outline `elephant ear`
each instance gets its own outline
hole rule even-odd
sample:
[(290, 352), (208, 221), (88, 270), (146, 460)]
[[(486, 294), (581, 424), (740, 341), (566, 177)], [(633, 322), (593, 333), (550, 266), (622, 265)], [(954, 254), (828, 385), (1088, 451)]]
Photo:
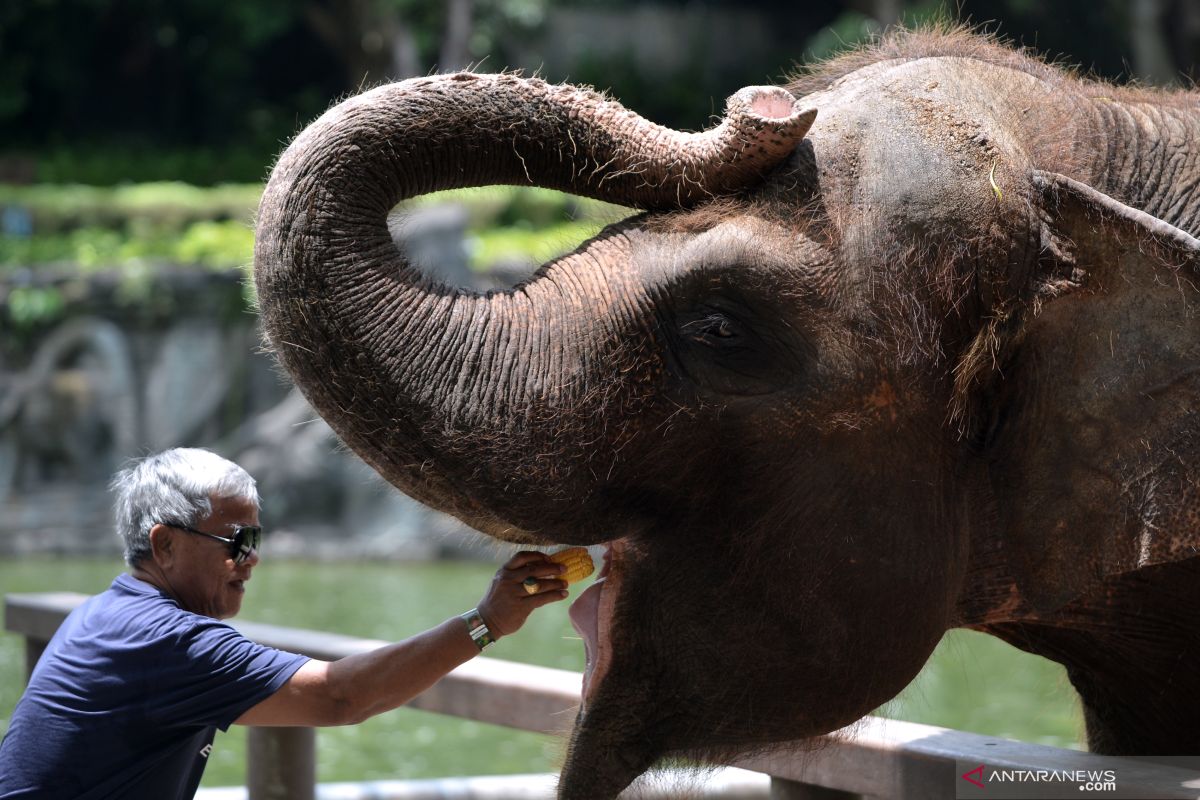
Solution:
[(1033, 179), (1043, 220), (1043, 250), (1031, 300), (1009, 325), (1010, 336), (989, 401), (991, 422), (986, 440), (990, 477), (1004, 534), (1003, 546), (1019, 594), (1035, 612), (1051, 611), (1112, 575), (1200, 555), (1200, 289), (1200, 242), (1182, 230), (1062, 175), (1036, 172)]

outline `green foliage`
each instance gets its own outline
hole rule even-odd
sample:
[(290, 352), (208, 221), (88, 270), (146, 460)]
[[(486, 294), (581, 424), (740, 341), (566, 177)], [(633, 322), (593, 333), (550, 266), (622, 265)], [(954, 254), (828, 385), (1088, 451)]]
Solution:
[(135, 145), (124, 139), (118, 142), (77, 144), (46, 147), (13, 158), (29, 160), (34, 179), (40, 183), (57, 184), (77, 183), (98, 186), (110, 186), (130, 182), (153, 182), (167, 179), (202, 186), (226, 183), (246, 183), (259, 181), (282, 149), (282, 144), (275, 140), (265, 141), (257, 147), (238, 145), (219, 147), (187, 147), (163, 148), (161, 143), (145, 142)]
[[(21, 269), (53, 268), (66, 273), (114, 272), (118, 281), (117, 299), (129, 304), (145, 302), (153, 289), (155, 273), (164, 265), (195, 265), (218, 270), (248, 267), (253, 261), (254, 234), (250, 222), (262, 190), (258, 184), (226, 185), (204, 188), (173, 181), (112, 187), (39, 185), (20, 187), (0, 185), (0, 207), (25, 209), (32, 219), (33, 236), (0, 234), (0, 310), (7, 306), (9, 323), (21, 327), (47, 322), (64, 312), (65, 300), (54, 287), (14, 289), (3, 299), (4, 276)], [(451, 202), (462, 204), (468, 211), (472, 268), (483, 271), (499, 261), (540, 263), (570, 250), (604, 226), (626, 215), (627, 209), (546, 190), (523, 187), (487, 187), (429, 194), (408, 202), (414, 206)], [(254, 307), (253, 282), (245, 281), (245, 307)]]
[[(845, 10), (826, 26), (819, 29), (808, 38), (803, 51), (805, 60), (810, 63), (823, 61), (840, 53), (868, 43), (882, 33), (882, 27), (876, 20), (856, 10)], [(952, 21), (957, 17), (948, 9), (944, 0), (922, 0), (904, 4), (901, 14), (902, 25), (917, 27), (937, 21)]]
[(199, 222), (190, 226), (174, 247), (174, 259), (180, 263), (199, 264), (216, 268), (226, 268), (250, 264), (253, 258), (254, 230), (242, 223), (224, 222)]
[[(722, 109), (713, 102), (723, 102), (724, 98), (714, 98), (712, 91), (701, 82), (684, 80), (667, 80), (660, 76), (647, 73), (637, 67), (633, 52), (627, 52), (607, 57), (585, 51), (579, 57), (571, 81), (616, 93), (622, 104), (650, 120), (681, 129), (700, 130), (707, 128), (711, 121), (711, 116)], [(691, 62), (681, 74), (694, 74), (703, 70), (703, 53), (692, 51)]]
[(78, 229), (65, 233), (31, 237), (0, 236), (0, 270), (48, 264), (54, 264), (87, 272), (101, 268), (120, 267), (134, 262), (153, 261), (181, 264), (197, 264), (218, 268), (234, 267), (249, 263), (253, 249), (253, 231), (243, 223), (230, 221), (218, 222), (203, 221), (187, 225), (179, 235), (158, 232), (138, 234), (94, 226)]
[[(504, 42), (515, 38), (526, 39), (544, 24), (550, 0), (475, 0), (474, 23), (469, 45), (470, 54), (475, 60), (502, 57)], [(493, 65), (498, 69), (509, 65), (505, 63)]]
[(420, 196), (405, 202), (408, 207), (450, 202), (460, 203), (468, 210), (471, 227), (478, 228), (493, 226), (521, 226), (538, 228), (563, 222), (588, 220), (607, 224), (628, 215), (629, 209), (589, 198), (577, 197), (552, 190), (522, 186), (488, 186), (443, 191)]
[(7, 313), (12, 323), (18, 328), (27, 328), (33, 325), (52, 321), (60, 315), (65, 304), (61, 292), (54, 288), (26, 287), (16, 287), (9, 292), (6, 299)]
[(850, 10), (841, 14), (829, 25), (816, 32), (808, 41), (804, 52), (805, 60), (810, 63), (822, 61), (869, 40), (880, 32), (880, 27), (874, 20), (857, 11)]
[[(206, 0), (128, 0), (118, 3), (95, 0), (42, 0), (0, 4), (0, 125), (4, 151), (44, 153), (49, 150), (102, 148), (123, 153), (119, 166), (133, 169), (117, 179), (141, 175), (137, 156), (144, 150), (164, 147), (255, 152), (255, 167), (241, 178), (258, 179), (273, 150), (296, 130), (296, 119), (316, 116), (344, 87), (334, 55), (316, 43), (305, 22), (304, 5), (286, 0), (251, 0), (235, 3), (213, 3)], [(95, 176), (60, 175), (76, 181)]]
[[(55, 285), (22, 286), (4, 276), (18, 270), (53, 268), (64, 277), (106, 270), (113, 272), (117, 282), (115, 300), (126, 305), (145, 303), (152, 293), (159, 264), (193, 264), (215, 269), (237, 268), (251, 263), (254, 233), (248, 224), (262, 189), (257, 185), (224, 185), (205, 189), (180, 183), (150, 183), (114, 187), (39, 185), (20, 187), (0, 185), (0, 207), (23, 209), (32, 223), (32, 235), (0, 234), (0, 315), (19, 331), (50, 322), (64, 314), (69, 302)], [(17, 285), (4, 295), (4, 283)]]
[(529, 187), (491, 186), (434, 193), (409, 200), (408, 205), (417, 206), (451, 202), (458, 203), (467, 209), (469, 221), (468, 244), (472, 269), (485, 271), (498, 262), (515, 262), (541, 263), (568, 252), (609, 224), (628, 216), (630, 209), (594, 200), (576, 197), (551, 190)]
[(470, 237), (469, 243), (472, 268), (483, 271), (496, 262), (525, 261), (532, 263), (542, 263), (570, 251), (580, 243), (598, 232), (601, 226), (593, 222), (565, 222), (538, 229), (526, 227), (510, 227), (492, 228), (481, 231)]
[(200, 221), (235, 221), (246, 225), (252, 219), (262, 188), (260, 184), (228, 184), (205, 188), (178, 182), (156, 182), (109, 187), (101, 186), (36, 184), (29, 186), (0, 186), (0, 206), (16, 206), (27, 210), (32, 218), (33, 230), (37, 236), (93, 227), (128, 231), (139, 236), (180, 234), (190, 225)]
[[(99, 184), (171, 178), (199, 184), (258, 180), (284, 142), (337, 98), (395, 74), (392, 54), (403, 41), (414, 51), (411, 68), (420, 74), (436, 66), (447, 35), (447, 4), (418, 0), (244, 0), (232, 4), (201, 0), (14, 0), (0, 4), (0, 174)], [(828, 0), (810, 3), (661, 0), (653, 5), (676, 10), (682, 19), (708, 10), (731, 11), (775, 31), (768, 46), (747, 47), (723, 30), (679, 29), (672, 38), (687, 47), (686, 62), (669, 69), (636, 65), (632, 52), (613, 52), (612, 35), (606, 43), (568, 27), (572, 12), (588, 6), (632, 16), (641, 10), (635, 0), (473, 0), (466, 56), (491, 71), (513, 66), (538, 67), (540, 51), (553, 49), (547, 36), (576, 35), (580, 44), (575, 63), (554, 64), (548, 78), (611, 87), (625, 104), (658, 122), (690, 130), (705, 127), (725, 96), (741, 85), (768, 81), (797, 58), (822, 58), (879, 30), (865, 14), (873, 4)], [(1128, 74), (1132, 55), (1130, 5), (1126, 0), (954, 0), (908, 0), (896, 4), (906, 25), (935, 15), (972, 21), (1112, 78)], [(1177, 68), (1187, 74), (1197, 61), (1197, 36), (1166, 13), (1157, 31)], [(730, 46), (738, 51), (735, 58), (721, 57)]]

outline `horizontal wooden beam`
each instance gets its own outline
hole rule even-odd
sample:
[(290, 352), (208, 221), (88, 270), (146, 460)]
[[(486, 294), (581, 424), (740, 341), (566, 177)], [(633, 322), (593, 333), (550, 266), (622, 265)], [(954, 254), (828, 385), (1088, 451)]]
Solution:
[(87, 595), (69, 592), (58, 592), (54, 593), (20, 594), (5, 595), (5, 629), (11, 632), (42, 641), (49, 641), (67, 615), (87, 599)]

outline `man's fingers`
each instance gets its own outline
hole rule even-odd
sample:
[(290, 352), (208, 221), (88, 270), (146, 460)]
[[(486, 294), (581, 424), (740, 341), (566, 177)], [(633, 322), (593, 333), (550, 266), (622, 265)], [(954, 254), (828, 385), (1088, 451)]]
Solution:
[(512, 570), (516, 570), (534, 562), (548, 561), (547, 554), (539, 551), (520, 551), (512, 556), (503, 566), (502, 569)]
[(556, 562), (550, 561), (543, 553), (522, 553), (517, 556), (527, 555), (530, 557), (519, 560), (516, 555), (500, 569), (500, 575), (502, 579), (520, 582), (530, 577), (541, 578), (551, 578), (561, 574), (566, 568)]
[(528, 597), (523, 601), (536, 608), (554, 602), (560, 601), (568, 597), (568, 592), (566, 588), (566, 584), (560, 581), (545, 581), (544, 584), (552, 584), (552, 588), (539, 587), (539, 592)]
[(566, 582), (552, 578), (538, 579), (530, 578), (522, 583), (522, 587), (525, 592), (531, 596), (540, 596), (546, 594), (560, 593), (566, 591), (568, 586)]

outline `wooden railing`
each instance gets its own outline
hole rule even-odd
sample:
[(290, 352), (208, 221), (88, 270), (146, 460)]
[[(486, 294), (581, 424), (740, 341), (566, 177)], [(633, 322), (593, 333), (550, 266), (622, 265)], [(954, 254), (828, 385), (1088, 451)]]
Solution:
[[(1017, 770), (1118, 770), (1121, 796), (1156, 798), (1200, 798), (1200, 775), (1195, 771), (1128, 759), (1118, 759), (917, 724), (870, 717), (848, 729), (823, 738), (817, 749), (806, 752), (784, 749), (738, 759), (731, 765), (771, 775), (772, 800), (844, 800), (861, 796), (887, 798), (954, 798), (963, 764)], [(480, 657), (462, 665), (410, 703), (410, 707), (539, 733), (561, 733), (572, 718), (580, 696), (581, 676), (577, 673)], [(247, 781), (250, 800), (313, 800), (315, 796), (315, 732), (306, 728), (249, 728)], [(26, 667), (30, 672), (62, 620), (87, 596), (71, 593), (8, 595), (5, 599), (5, 628), (26, 638)], [(384, 641), (239, 621), (234, 625), (248, 637), (266, 645), (331, 661), (388, 644)]]

